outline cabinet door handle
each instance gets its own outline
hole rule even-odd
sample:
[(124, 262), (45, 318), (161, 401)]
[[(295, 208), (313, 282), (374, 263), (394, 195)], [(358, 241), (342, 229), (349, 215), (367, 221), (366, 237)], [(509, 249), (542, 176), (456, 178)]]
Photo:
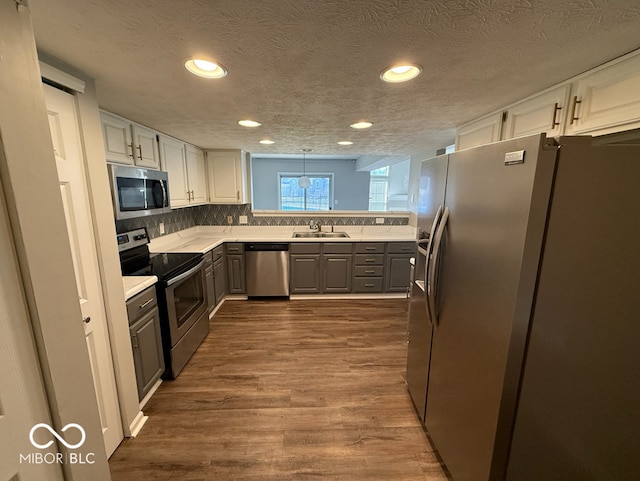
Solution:
[(89, 316), (85, 316), (87, 317), (83, 317), (83, 323), (87, 324), (91, 321), (91, 317)]
[(129, 158), (130, 156), (133, 160), (135, 157), (135, 146), (133, 142), (127, 145), (131, 149), (131, 153), (129, 154)]
[(139, 152), (139, 157), (138, 155), (139, 160), (143, 161), (142, 152), (142, 146), (140, 145), (138, 145), (137, 148)]
[(556, 128), (556, 126), (557, 126), (561, 124), (557, 120), (558, 111), (562, 109), (559, 105), (557, 101), (554, 105), (553, 115), (551, 127), (552, 130)]
[(133, 348), (136, 349), (139, 347), (138, 344), (137, 336), (133, 334), (132, 339)]
[(237, 199), (239, 202), (240, 198), (240, 192), (238, 189), (237, 194)]
[(150, 304), (155, 300), (153, 298), (146, 301), (146, 302), (140, 305), (139, 305), (138, 309), (141, 310), (148, 306)]
[(572, 103), (571, 117), (570, 121), (570, 125), (571, 125), (576, 121), (580, 118), (575, 116), (577, 105), (578, 104), (582, 102), (580, 99), (579, 101), (577, 96), (574, 96)]

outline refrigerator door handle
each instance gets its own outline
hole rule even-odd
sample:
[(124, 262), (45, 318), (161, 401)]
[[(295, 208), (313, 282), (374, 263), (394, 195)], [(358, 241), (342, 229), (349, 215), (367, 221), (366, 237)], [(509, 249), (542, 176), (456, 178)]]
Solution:
[(443, 206), (439, 206), (435, 215), (430, 232), (429, 240), (427, 245), (426, 252), (425, 269), (424, 290), (428, 319), (430, 324), (434, 322), (429, 302), (429, 293), (431, 288), (430, 267), (432, 254), (436, 232), (442, 217), (443, 211)]
[(444, 232), (449, 218), (449, 209), (445, 208), (438, 226), (434, 241), (433, 253), (428, 266), (429, 268), (429, 272), (428, 276), (430, 280), (430, 284), (427, 290), (428, 294), (427, 301), (428, 308), (432, 316), (432, 321), (436, 326), (438, 321), (438, 316), (436, 304), (438, 273), (438, 267), (439, 257), (442, 251), (442, 244)]

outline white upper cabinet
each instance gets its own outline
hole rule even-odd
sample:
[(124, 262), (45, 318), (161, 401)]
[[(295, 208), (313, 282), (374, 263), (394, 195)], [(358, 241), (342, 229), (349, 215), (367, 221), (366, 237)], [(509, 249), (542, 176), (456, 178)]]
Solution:
[(132, 148), (133, 145), (130, 122), (126, 120), (108, 113), (100, 111), (102, 129), (106, 158), (107, 162), (112, 162), (130, 165), (134, 165), (134, 154)]
[(185, 147), (186, 155), (186, 163), (187, 177), (190, 195), (190, 205), (201, 204), (207, 203), (207, 177), (205, 163), (204, 151), (187, 143)]
[(455, 142), (456, 150), (460, 150), (474, 147), (490, 143), (495, 142), (501, 139), (501, 132), (503, 116), (502, 112), (498, 112), (481, 118), (477, 120), (462, 126), (457, 130), (456, 138)]
[(206, 152), (209, 193), (209, 203), (236, 204), (245, 204), (250, 202), (250, 189), (248, 160), (248, 156), (246, 152), (239, 150), (233, 150), (221, 151), (211, 150)]
[(582, 134), (597, 135), (608, 134), (640, 128), (640, 49), (632, 53), (568, 80), (540, 93), (504, 108), (499, 111), (458, 127), (456, 138), (456, 150), (516, 137), (544, 133), (551, 137)]
[(162, 169), (168, 173), (168, 178), (170, 205), (173, 208), (188, 206), (190, 198), (189, 188), (187, 180), (185, 143), (164, 135), (159, 135), (159, 147)]
[(577, 81), (576, 91), (573, 99), (567, 127), (567, 133), (574, 134), (588, 133), (593, 135), (606, 134), (640, 127), (640, 55), (633, 55), (617, 60), (586, 74)]
[(204, 152), (198, 148), (173, 138), (159, 134), (159, 147), (162, 169), (168, 173), (169, 193), (171, 208), (177, 208), (207, 203), (206, 169), (205, 165)]
[(160, 164), (157, 139), (156, 137), (157, 133), (153, 130), (138, 124), (132, 124), (131, 126), (135, 149), (134, 155), (135, 157), (134, 163), (138, 166), (154, 169), (160, 169)]
[(157, 133), (153, 130), (101, 110), (100, 114), (105, 151), (107, 161), (121, 164), (132, 165), (153, 169), (160, 169), (159, 155), (156, 137)]
[(506, 139), (542, 133), (546, 133), (548, 137), (555, 137), (563, 134), (570, 98), (571, 84), (566, 84), (535, 96), (511, 106), (507, 111), (503, 131), (502, 139)]

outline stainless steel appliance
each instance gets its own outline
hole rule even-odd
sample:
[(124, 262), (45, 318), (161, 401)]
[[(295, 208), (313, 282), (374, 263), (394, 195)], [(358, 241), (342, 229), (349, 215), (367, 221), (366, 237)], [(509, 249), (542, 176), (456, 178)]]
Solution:
[(154, 274), (159, 280), (156, 285), (165, 363), (164, 379), (173, 379), (178, 375), (209, 332), (208, 307), (205, 278), (204, 257), (201, 253), (149, 253), (148, 246), (149, 240), (146, 227), (117, 235), (122, 271), (123, 275), (141, 276)]
[[(413, 292), (424, 292), (429, 334), (415, 334), (411, 340), (407, 368), (408, 386), (420, 415), (420, 400), (426, 398), (425, 428), (454, 481), (510, 481), (606, 479), (640, 479), (639, 417), (640, 389), (637, 377), (640, 367), (635, 341), (640, 337), (640, 284), (637, 267), (640, 263), (640, 147), (631, 145), (595, 145), (590, 137), (562, 137), (557, 141), (541, 135), (521, 138), (453, 153), (425, 164), (446, 162), (443, 203), (431, 205), (434, 222), (419, 226), (431, 235), (423, 250), (423, 274), (417, 274)], [(422, 344), (422, 373), (416, 375), (414, 342)], [(423, 302), (411, 302), (411, 317)], [(414, 289), (421, 280), (425, 291)]]
[(246, 264), (247, 294), (250, 297), (254, 296), (258, 297), (277, 296), (289, 296), (289, 245), (286, 243), (247, 243), (245, 247)]
[(110, 164), (108, 166), (115, 217), (117, 220), (126, 219), (161, 213), (170, 212), (168, 177), (167, 172)]
[(433, 326), (427, 314), (427, 258), (431, 256), (433, 245), (433, 235), (444, 205), (448, 160), (448, 156), (441, 156), (422, 163), (420, 185), (418, 209), (418, 242), (413, 276), (411, 282), (408, 329), (409, 333), (406, 379), (410, 394), (420, 420), (424, 422)]

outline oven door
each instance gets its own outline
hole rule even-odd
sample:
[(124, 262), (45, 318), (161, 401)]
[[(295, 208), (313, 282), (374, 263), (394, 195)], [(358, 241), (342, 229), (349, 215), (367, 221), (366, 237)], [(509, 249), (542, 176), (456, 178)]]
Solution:
[(166, 297), (171, 348), (173, 347), (203, 314), (207, 309), (207, 302), (205, 278), (205, 263), (203, 259), (198, 265), (186, 272), (168, 281), (165, 291)]

